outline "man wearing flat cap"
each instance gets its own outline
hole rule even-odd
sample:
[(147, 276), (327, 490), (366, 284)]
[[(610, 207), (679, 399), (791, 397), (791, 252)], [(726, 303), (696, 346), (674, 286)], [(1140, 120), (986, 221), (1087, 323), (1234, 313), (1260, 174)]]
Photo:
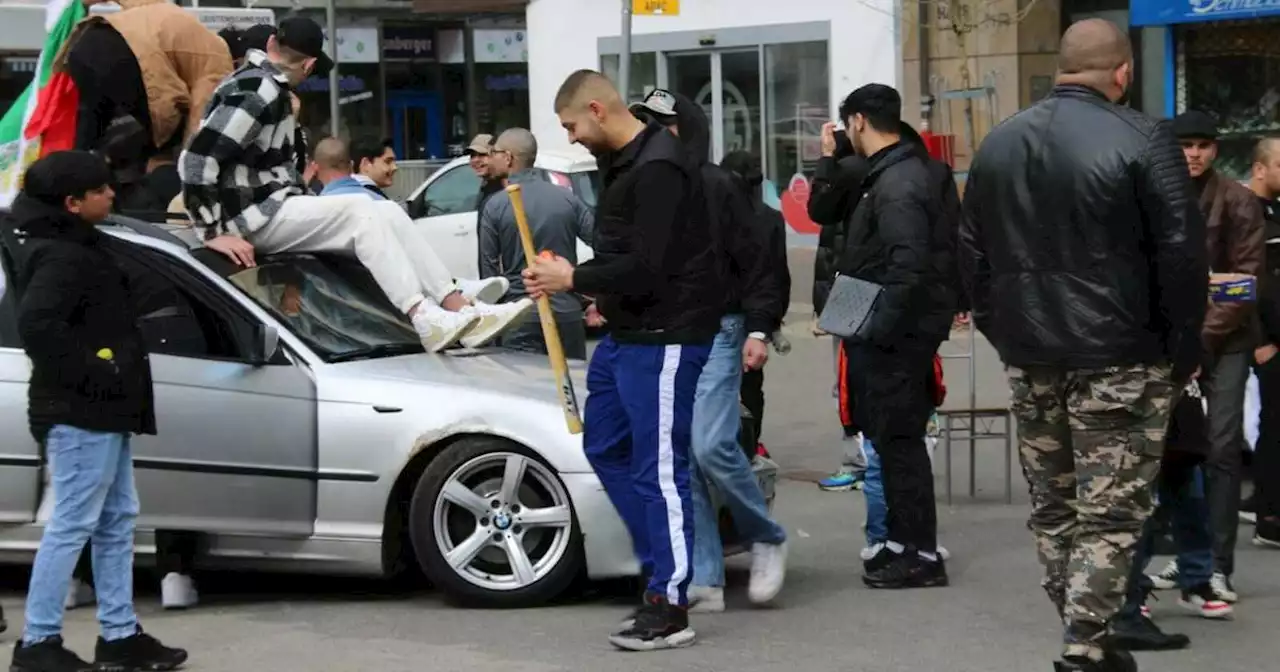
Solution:
[[(1201, 381), (1208, 401), (1211, 453), (1204, 467), (1206, 471), (1206, 490), (1213, 533), (1214, 574), (1212, 584), (1215, 594), (1228, 603), (1238, 598), (1231, 585), (1241, 489), (1242, 453), (1247, 447), (1243, 427), (1245, 389), (1249, 375), (1251, 354), (1261, 338), (1253, 303), (1249, 302), (1209, 303), (1202, 330), (1203, 358)], [(1218, 150), (1216, 122), (1207, 113), (1192, 110), (1174, 117), (1173, 130), (1183, 150), (1206, 225), (1208, 258), (1211, 272), (1258, 276), (1263, 272), (1265, 257), (1264, 219), (1260, 203), (1245, 186), (1213, 169)]]

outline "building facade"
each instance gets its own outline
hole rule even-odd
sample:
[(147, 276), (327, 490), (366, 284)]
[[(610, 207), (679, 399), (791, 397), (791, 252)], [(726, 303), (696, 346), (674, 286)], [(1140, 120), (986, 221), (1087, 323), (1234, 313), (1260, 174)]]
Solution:
[[(792, 0), (785, 4), (738, 0), (684, 0), (673, 15), (635, 15), (632, 20), (631, 61), (628, 97), (636, 101), (652, 88), (666, 88), (686, 95), (702, 104), (712, 121), (713, 140), (712, 159), (718, 161), (729, 152), (742, 149), (761, 157), (766, 180), (765, 201), (782, 211), (795, 233), (817, 232), (804, 213), (809, 178), (820, 154), (821, 124), (834, 119), (839, 101), (856, 87), (872, 82), (898, 85), (900, 64), (894, 4), (891, 0)], [(555, 93), (567, 75), (580, 68), (599, 69), (616, 80), (621, 47), (622, 4), (615, 0), (531, 0), (526, 15), (529, 34), (529, 112), (531, 127), (543, 149), (564, 150), (570, 146), (552, 107)]]

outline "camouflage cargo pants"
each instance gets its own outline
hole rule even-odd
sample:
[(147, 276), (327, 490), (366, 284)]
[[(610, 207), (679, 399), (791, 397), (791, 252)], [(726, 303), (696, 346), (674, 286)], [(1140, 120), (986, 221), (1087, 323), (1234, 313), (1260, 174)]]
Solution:
[(1046, 573), (1043, 585), (1065, 622), (1065, 655), (1101, 658), (1100, 644), (1109, 620), (1124, 603), (1130, 564), (1144, 523), (1153, 511), (1153, 484), (1158, 472), (1170, 410), (1176, 398), (1170, 367), (1154, 365), (1087, 370), (1065, 370), (1048, 368), (1008, 369), (1015, 415), (1018, 421), (1020, 462), (1030, 485), (1033, 510), (1029, 526), (1036, 535), (1038, 553)]

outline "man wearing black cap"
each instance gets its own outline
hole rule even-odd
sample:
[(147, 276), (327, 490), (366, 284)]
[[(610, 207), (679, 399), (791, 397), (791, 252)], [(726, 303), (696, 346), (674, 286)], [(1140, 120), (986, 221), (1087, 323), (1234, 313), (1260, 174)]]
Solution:
[(838, 110), (856, 151), (868, 160), (869, 170), (861, 185), (863, 195), (849, 219), (846, 245), (838, 265), (840, 274), (878, 285), (882, 290), (869, 317), (864, 338), (846, 340), (844, 347), (855, 418), (881, 457), (888, 514), (888, 541), (866, 565), (865, 583), (872, 588), (940, 587), (948, 582), (944, 563), (937, 553), (936, 520), (931, 462), (924, 441), (927, 424), (935, 406), (933, 358), (948, 333), (957, 308), (954, 238), (960, 203), (950, 174), (936, 171), (923, 147), (902, 136), (901, 97), (892, 87), (871, 83), (853, 91)]
[(428, 352), (438, 352), (459, 342), (468, 347), (478, 347), (498, 337), (534, 307), (530, 299), (496, 306), (486, 302), (499, 300), (508, 288), (501, 278), (483, 282), (454, 279), (403, 209), (391, 201), (372, 201), (361, 195), (320, 197), (304, 194), (296, 159), (299, 150), (295, 145), (296, 116), (291, 108), (291, 90), (311, 75), (324, 76), (334, 65), (324, 52), (324, 36), (319, 26), (309, 18), (295, 17), (281, 21), (275, 34), (268, 39), (266, 52), (250, 48), (244, 65), (218, 87), (200, 128), (179, 160), (186, 207), (208, 246), (243, 266), (254, 266), (255, 250), (264, 253), (292, 251), (350, 253), (364, 265), (390, 300), (408, 316)]
[[(1204, 466), (1213, 538), (1214, 571), (1212, 586), (1218, 597), (1230, 603), (1238, 599), (1231, 583), (1237, 534), (1243, 465), (1242, 458), (1247, 446), (1244, 434), (1244, 400), (1253, 349), (1261, 343), (1254, 302), (1214, 302), (1208, 306), (1202, 331), (1203, 358), (1201, 382), (1209, 407), (1209, 435), (1212, 451)], [(1208, 258), (1211, 272), (1261, 276), (1265, 262), (1264, 214), (1257, 198), (1246, 187), (1212, 169), (1218, 150), (1216, 121), (1202, 111), (1188, 111), (1173, 119), (1173, 130), (1183, 150), (1206, 225)]]

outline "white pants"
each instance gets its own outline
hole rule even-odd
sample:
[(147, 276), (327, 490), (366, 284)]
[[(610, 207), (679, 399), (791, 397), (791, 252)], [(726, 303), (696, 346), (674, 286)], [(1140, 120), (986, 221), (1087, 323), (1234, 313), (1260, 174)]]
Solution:
[(352, 254), (365, 266), (393, 304), (406, 313), (427, 298), (438, 304), (457, 289), (454, 279), (403, 209), (393, 201), (375, 201), (364, 195), (319, 196), (302, 195), (288, 198), (272, 221), (246, 238), (260, 254), (291, 252), (336, 252)]

